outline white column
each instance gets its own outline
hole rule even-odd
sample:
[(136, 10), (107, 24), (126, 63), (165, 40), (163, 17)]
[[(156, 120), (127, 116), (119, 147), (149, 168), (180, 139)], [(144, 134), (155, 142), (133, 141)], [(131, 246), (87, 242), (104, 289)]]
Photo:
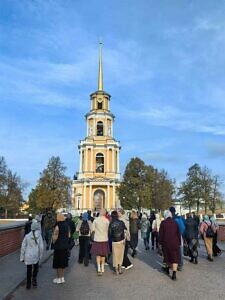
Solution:
[(92, 186), (90, 183), (90, 185), (89, 188), (90, 186), (89, 191), (89, 209), (92, 209)]
[(91, 172), (93, 172), (93, 155), (94, 157), (93, 145), (91, 148)]
[(82, 173), (82, 148), (80, 148), (80, 164), (79, 173)]
[(119, 156), (120, 152), (118, 148), (117, 155), (117, 173), (120, 173), (120, 163)]
[(85, 151), (85, 171), (89, 171), (87, 170), (88, 162), (88, 149), (86, 146)]
[(113, 147), (112, 152), (112, 172), (115, 172), (115, 150)]
[(107, 158), (107, 162), (106, 171), (109, 172), (109, 149), (107, 146), (106, 152)]
[(113, 182), (113, 208), (115, 208), (115, 184)]
[(84, 183), (84, 189), (83, 198), (82, 205), (83, 203), (82, 208), (82, 209), (86, 208), (86, 183)]
[(93, 135), (94, 135), (98, 134), (96, 132), (96, 119), (94, 115), (93, 120), (93, 127), (94, 125), (93, 131)]
[(87, 118), (87, 138), (89, 135), (89, 122)]
[(110, 209), (110, 187), (108, 183), (107, 188), (107, 209)]

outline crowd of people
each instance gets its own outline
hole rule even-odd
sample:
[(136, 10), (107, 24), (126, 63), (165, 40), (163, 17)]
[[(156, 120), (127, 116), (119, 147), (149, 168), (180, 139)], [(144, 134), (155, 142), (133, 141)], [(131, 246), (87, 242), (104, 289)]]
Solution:
[(121, 275), (124, 271), (132, 268), (133, 266), (128, 254), (130, 248), (130, 253), (133, 258), (138, 255), (137, 247), (139, 240), (139, 232), (144, 244), (145, 250), (156, 250), (163, 258), (162, 270), (169, 276), (171, 271), (171, 280), (176, 280), (177, 271), (181, 271), (183, 267), (183, 256), (189, 256), (191, 263), (198, 264), (198, 258), (199, 238), (203, 238), (206, 249), (208, 261), (213, 261), (213, 257), (218, 256), (222, 253), (217, 244), (217, 238), (218, 226), (214, 217), (204, 216), (202, 222), (194, 213), (190, 213), (184, 218), (178, 215), (174, 207), (170, 207), (168, 210), (164, 211), (163, 217), (160, 213), (151, 212), (150, 217), (145, 213), (138, 212), (133, 210), (128, 214), (122, 209), (113, 210), (110, 214), (104, 209), (102, 209), (92, 217), (91, 211), (84, 212), (78, 217), (73, 219), (71, 214), (66, 215), (59, 213), (55, 215), (49, 211), (44, 215), (39, 214), (34, 219), (30, 216), (25, 226), (25, 235), (22, 243), (20, 260), (24, 262), (27, 267), (27, 290), (32, 287), (37, 287), (37, 277), (39, 264), (43, 254), (45, 240), (46, 250), (53, 250), (53, 267), (56, 271), (56, 278), (53, 279), (53, 283), (58, 284), (65, 283), (64, 270), (68, 266), (71, 250), (75, 245), (79, 245), (78, 263), (88, 267), (90, 259), (95, 256), (97, 276), (102, 276), (105, 271), (105, 265), (111, 265), (115, 275)]

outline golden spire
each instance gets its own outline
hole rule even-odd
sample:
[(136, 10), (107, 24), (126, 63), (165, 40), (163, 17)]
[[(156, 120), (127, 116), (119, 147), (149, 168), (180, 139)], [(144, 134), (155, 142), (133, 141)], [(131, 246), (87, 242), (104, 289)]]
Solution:
[(98, 91), (103, 91), (103, 77), (102, 62), (102, 48), (103, 42), (102, 44), (101, 39), (99, 43), (100, 47), (100, 51), (99, 62), (99, 66), (98, 81)]

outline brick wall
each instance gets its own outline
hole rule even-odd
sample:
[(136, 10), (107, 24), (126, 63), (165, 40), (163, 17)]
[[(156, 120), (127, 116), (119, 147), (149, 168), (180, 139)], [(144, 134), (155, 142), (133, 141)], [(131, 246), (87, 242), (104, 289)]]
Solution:
[(219, 227), (218, 236), (218, 241), (225, 241), (225, 224), (221, 225), (220, 223)]
[(0, 257), (1, 257), (8, 254), (13, 252), (20, 248), (24, 235), (24, 226), (18, 226), (18, 227), (6, 229), (0, 231)]

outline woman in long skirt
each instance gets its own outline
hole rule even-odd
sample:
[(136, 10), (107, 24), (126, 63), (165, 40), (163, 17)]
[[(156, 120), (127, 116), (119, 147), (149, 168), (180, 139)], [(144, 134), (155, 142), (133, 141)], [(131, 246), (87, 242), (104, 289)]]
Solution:
[(105, 209), (101, 209), (99, 216), (95, 218), (94, 223), (93, 221), (92, 231), (94, 231), (94, 241), (91, 248), (91, 254), (96, 255), (97, 271), (98, 276), (101, 276), (104, 272), (105, 257), (107, 257), (110, 251), (109, 252), (108, 233), (109, 221), (106, 217), (106, 211)]

